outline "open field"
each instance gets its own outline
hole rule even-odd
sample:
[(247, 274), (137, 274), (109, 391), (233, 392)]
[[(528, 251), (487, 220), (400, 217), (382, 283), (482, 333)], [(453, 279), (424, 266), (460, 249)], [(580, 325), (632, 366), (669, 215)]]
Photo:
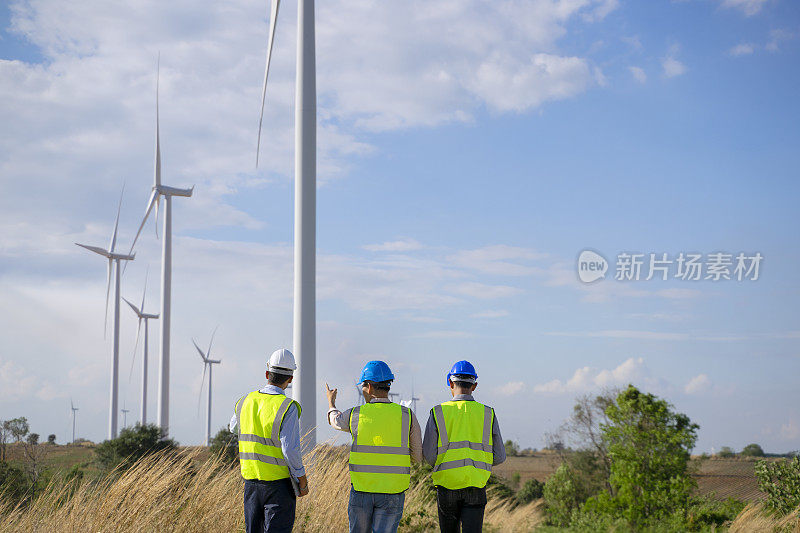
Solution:
[[(739, 458), (724, 459), (719, 458), (701, 460), (698, 471), (694, 476), (697, 481), (699, 494), (711, 494), (718, 499), (723, 500), (730, 497), (749, 502), (761, 501), (765, 496), (758, 488), (754, 472), (755, 459)], [(560, 459), (556, 453), (539, 452), (532, 456), (516, 457), (509, 457), (505, 463), (496, 467), (494, 471), (506, 481), (510, 481), (515, 472), (520, 474), (520, 484), (531, 478), (543, 481), (560, 465)]]
[[(203, 447), (182, 448), (176, 456), (157, 455), (141, 460), (125, 473), (114, 472), (105, 477), (64, 483), (60, 476), (54, 476), (46, 490), (27, 508), (16, 508), (0, 499), (0, 531), (22, 532), (67, 531), (103, 531), (129, 532), (149, 531), (214, 532), (244, 531), (241, 504), (243, 484), (237, 468), (224, 465)], [(320, 445), (305, 457), (312, 486), (311, 495), (298, 501), (295, 532), (347, 531), (347, 501), (349, 485), (346, 448)], [(488, 533), (535, 532), (545, 521), (545, 509), (541, 500), (520, 506), (490, 489), (484, 531)], [(437, 531), (435, 498), (428, 474), (415, 480), (407, 493), (403, 520), (399, 531), (403, 533)], [(730, 526), (730, 532), (772, 531), (781, 526), (781, 531), (800, 531), (796, 517), (769, 518), (759, 503), (747, 507)], [(68, 470), (71, 460), (85, 462), (90, 447), (54, 446), (50, 458)], [(709, 475), (724, 476), (737, 469), (744, 472), (751, 461), (713, 460), (708, 468)], [(509, 458), (509, 466), (519, 468), (527, 467), (526, 475), (532, 477), (547, 468), (544, 458)], [(547, 526), (543, 531), (558, 531)]]

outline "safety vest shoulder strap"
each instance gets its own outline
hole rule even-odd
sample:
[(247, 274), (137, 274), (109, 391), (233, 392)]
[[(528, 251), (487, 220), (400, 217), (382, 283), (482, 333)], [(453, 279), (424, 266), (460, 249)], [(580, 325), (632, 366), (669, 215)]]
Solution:
[(359, 419), (362, 408), (370, 408), (366, 405), (362, 406), (358, 406), (351, 409), (349, 420), (350, 431), (353, 442), (351, 448), (351, 452), (379, 453), (405, 455), (410, 455), (409, 442), (411, 419), (410, 409), (404, 406), (400, 406), (401, 410), (401, 442), (400, 446), (385, 446), (363, 445), (357, 444), (358, 440), (358, 433)]
[(492, 439), (493, 411), (491, 407), (483, 405), (484, 410), (483, 423), (482, 440), (480, 443), (472, 442), (468, 440), (452, 441), (449, 438), (444, 413), (441, 403), (433, 408), (434, 419), (439, 433), (440, 443), (436, 453), (440, 455), (449, 450), (463, 448), (468, 448), (481, 451), (492, 452)]
[(237, 426), (239, 433), (238, 437), (240, 442), (244, 441), (257, 442), (266, 445), (280, 447), (280, 429), (282, 424), (282, 420), (292, 403), (296, 403), (292, 399), (285, 396), (276, 413), (275, 418), (272, 424), (270, 437), (242, 432), (241, 421), (240, 419), (242, 407), (249, 397), (253, 401), (257, 401), (255, 394), (261, 394), (257, 392), (251, 393), (237, 402), (236, 407)]

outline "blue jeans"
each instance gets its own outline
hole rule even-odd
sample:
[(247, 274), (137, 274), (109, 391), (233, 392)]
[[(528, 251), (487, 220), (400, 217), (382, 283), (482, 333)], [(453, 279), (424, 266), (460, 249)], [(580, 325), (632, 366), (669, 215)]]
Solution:
[(273, 481), (245, 480), (244, 499), (245, 528), (247, 533), (291, 533), (295, 519), (296, 498), (289, 478)]
[(393, 494), (361, 492), (351, 488), (348, 507), (348, 514), (350, 533), (396, 533), (402, 516), (405, 496), (405, 492)]

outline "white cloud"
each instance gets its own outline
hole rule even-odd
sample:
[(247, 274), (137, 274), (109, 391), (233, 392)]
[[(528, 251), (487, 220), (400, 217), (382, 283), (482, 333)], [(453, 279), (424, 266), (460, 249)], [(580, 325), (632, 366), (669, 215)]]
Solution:
[(634, 66), (629, 66), (629, 70), (634, 79), (638, 82), (644, 84), (647, 80), (647, 76), (645, 72), (642, 68)]
[(578, 368), (570, 379), (565, 382), (558, 379), (534, 386), (533, 390), (537, 393), (566, 393), (583, 392), (595, 389), (627, 385), (628, 383), (653, 385), (656, 381), (650, 378), (650, 374), (642, 357), (638, 358), (629, 358), (614, 369), (597, 369), (587, 366)]
[(670, 78), (679, 76), (685, 73), (686, 69), (685, 65), (678, 60), (674, 57), (670, 56), (667, 56), (662, 59), (662, 63), (663, 73), (665, 77)]
[(780, 432), (780, 437), (785, 440), (793, 442), (797, 442), (800, 437), (800, 425), (793, 419), (788, 422), (781, 425)]
[(480, 299), (491, 299), (509, 297), (521, 293), (522, 289), (506, 285), (492, 285), (476, 282), (466, 282), (448, 287), (450, 291), (458, 294)]
[(522, 112), (537, 107), (546, 101), (566, 99), (585, 91), (593, 81), (592, 71), (587, 60), (577, 57), (566, 57), (545, 53), (538, 53), (529, 58), (520, 58), (505, 54), (497, 54), (483, 61), (478, 67), (469, 85), (472, 91), (494, 109), (501, 111), (513, 111)]
[(410, 238), (404, 238), (394, 241), (389, 241), (379, 244), (366, 245), (362, 247), (366, 250), (371, 251), (400, 252), (405, 252), (418, 250), (422, 248), (422, 245), (414, 239)]
[(473, 318), (500, 318), (508, 316), (509, 312), (505, 310), (489, 310), (469, 315)]
[(712, 385), (711, 381), (706, 374), (702, 373), (694, 377), (685, 385), (684, 390), (685, 394), (696, 394), (703, 393), (709, 391)]
[(749, 55), (753, 53), (755, 49), (754, 45), (747, 43), (740, 43), (731, 48), (728, 53), (732, 56), (736, 57), (740, 56)]
[(474, 337), (474, 334), (466, 331), (450, 330), (436, 330), (432, 331), (426, 332), (415, 335), (416, 338), (446, 339), (452, 339), (469, 338)]
[(510, 396), (515, 395), (525, 390), (526, 387), (523, 381), (511, 381), (495, 389), (496, 393), (503, 396)]
[(465, 269), (474, 270), (481, 273), (505, 276), (523, 276), (541, 273), (543, 268), (526, 264), (535, 261), (546, 258), (546, 254), (526, 248), (504, 245), (493, 245), (475, 249), (460, 251), (450, 256), (449, 260), (455, 265)]
[(737, 9), (747, 16), (752, 16), (758, 13), (762, 8), (766, 4), (767, 0), (722, 0), (722, 6), (726, 8)]
[(781, 44), (796, 37), (795, 33), (782, 29), (771, 29), (769, 40), (765, 46), (765, 49), (771, 52), (775, 52), (779, 51)]

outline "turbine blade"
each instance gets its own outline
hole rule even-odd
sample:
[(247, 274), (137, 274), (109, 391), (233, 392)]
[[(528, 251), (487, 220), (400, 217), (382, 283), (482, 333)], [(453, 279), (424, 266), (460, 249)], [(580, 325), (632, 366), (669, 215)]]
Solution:
[(141, 318), (140, 315), (143, 314), (140, 310), (140, 309), (135, 306), (135, 304), (134, 304), (125, 298), (121, 298), (128, 304), (137, 315)]
[(108, 259), (107, 280), (107, 292), (105, 309), (104, 320), (104, 340), (107, 336), (108, 312), (110, 294), (111, 280), (113, 264), (113, 260), (110, 258)]
[(114, 228), (108, 251), (112, 254), (114, 252), (117, 238), (119, 221), (121, 209), (121, 205), (124, 193), (125, 186), (123, 182), (122, 191), (120, 197), (118, 205), (118, 211), (116, 217)]
[[(128, 253), (131, 254), (144, 226), (153, 207), (154, 203), (157, 204), (159, 196), (158, 191), (154, 188), (148, 201), (147, 208), (141, 223), (136, 233)], [(157, 226), (157, 220), (156, 223)]]
[(146, 293), (147, 285), (147, 281), (149, 273), (149, 264), (147, 265), (143, 294), (142, 299), (141, 306), (140, 308), (142, 313), (144, 313), (144, 309)]
[(217, 325), (213, 331), (212, 334), (208, 349), (206, 353), (206, 359), (210, 358), (211, 354), (211, 349), (216, 332), (219, 326)]
[(160, 201), (160, 196), (159, 194), (156, 198), (155, 203), (155, 213), (154, 217), (155, 225), (155, 232), (157, 240), (159, 238), (158, 225), (158, 220)]
[(258, 167), (262, 126), (269, 69), (271, 61), (275, 32), (280, 0), (272, 0), (271, 5), (270, 22), (268, 38), (268, 44), (265, 71), (262, 92), (262, 96), (261, 109), (259, 121), (257, 144), (256, 164), (256, 168)]
[(143, 319), (140, 317), (138, 321), (137, 332), (135, 344), (133, 354), (130, 372), (129, 375), (129, 383), (131, 382), (136, 356), (141, 330), (141, 327)]
[(154, 187), (158, 188), (161, 184), (161, 165), (160, 142), (159, 105), (159, 93), (160, 71), (160, 51), (158, 55), (157, 75), (156, 98), (156, 136), (155, 157), (154, 180)]
[(192, 341), (194, 345), (201, 357), (204, 362), (208, 361), (206, 356), (198, 345), (194, 339), (192, 339)]
[(96, 246), (86, 245), (78, 243), (74, 243), (78, 246), (91, 251), (107, 258), (109, 258), (110, 255), (108, 251), (102, 248)]
[(202, 401), (202, 395), (203, 389), (205, 382), (205, 378), (207, 366), (207, 363), (204, 362), (203, 375), (202, 373), (201, 385), (198, 397), (198, 417), (200, 413), (200, 409)]

